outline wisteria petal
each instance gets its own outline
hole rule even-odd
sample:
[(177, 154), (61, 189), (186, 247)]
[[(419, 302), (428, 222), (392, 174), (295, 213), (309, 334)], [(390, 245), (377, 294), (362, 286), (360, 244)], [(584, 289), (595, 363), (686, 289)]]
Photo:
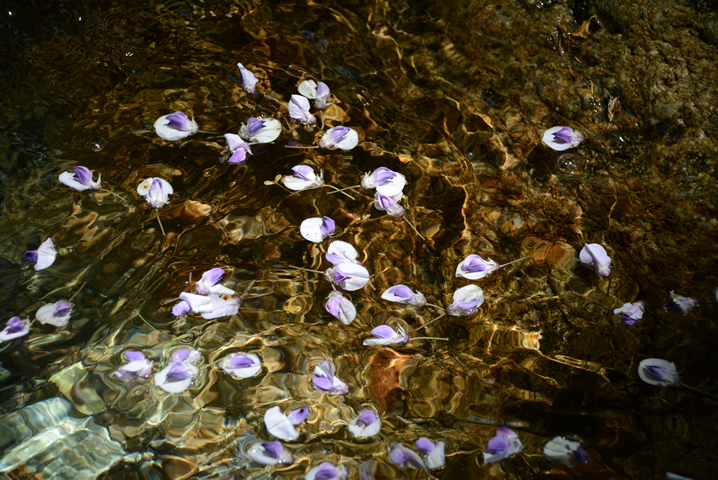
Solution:
[(356, 308), (348, 298), (344, 297), (341, 291), (335, 290), (328, 297), (325, 308), (329, 313), (346, 325), (348, 325), (352, 323), (356, 317), (357, 312)]
[(499, 268), (499, 264), (491, 259), (484, 260), (478, 255), (470, 254), (457, 266), (456, 273), (456, 277), (461, 277), (471, 280), (475, 280), (483, 278), (495, 271)]
[(239, 378), (249, 378), (257, 374), (262, 369), (262, 362), (256, 354), (251, 354), (237, 353), (229, 355), (221, 360), (218, 364), (219, 368)]
[(570, 468), (575, 466), (578, 463), (588, 463), (588, 456), (581, 446), (580, 442), (565, 437), (557, 436), (552, 439), (544, 446), (543, 451), (544, 456), (551, 460), (556, 461)]
[(298, 95), (292, 95), (288, 104), (288, 109), (290, 118), (301, 123), (309, 125), (313, 125), (316, 123), (316, 119), (310, 112), (310, 108), (309, 101), (304, 96)]
[(158, 136), (168, 141), (176, 141), (192, 135), (198, 132), (199, 128), (197, 124), (193, 119), (189, 119), (183, 112), (173, 112), (173, 113), (159, 117), (154, 124), (154, 128)]
[(662, 359), (655, 358), (643, 359), (639, 364), (638, 371), (639, 376), (643, 381), (652, 385), (665, 386), (675, 386), (680, 384), (680, 377), (677, 372), (675, 364)]
[(574, 130), (569, 127), (561, 126), (558, 126), (547, 129), (542, 136), (542, 142), (553, 150), (560, 151), (566, 150), (570, 148), (578, 146), (584, 139), (584, 137), (581, 133)]
[(258, 82), (258, 78), (250, 71), (244, 67), (241, 63), (237, 63), (241, 76), (241, 81), (243, 88), (246, 92), (250, 94), (254, 94), (256, 89), (256, 85)]
[(300, 225), (300, 232), (303, 238), (314, 243), (320, 243), (328, 236), (334, 233), (335, 229), (335, 223), (331, 218), (324, 216), (326, 217), (314, 217), (305, 219)]
[(348, 127), (340, 126), (328, 129), (319, 141), (319, 146), (323, 148), (331, 148), (336, 147), (345, 151), (350, 150), (357, 146), (359, 138), (356, 131)]
[(258, 442), (251, 445), (247, 452), (247, 454), (254, 462), (265, 465), (275, 465), (279, 464), (284, 465), (291, 465), (293, 462), (293, 457), (289, 451), (285, 449), (280, 441), (274, 441), (270, 442)]
[(21, 317), (14, 316), (9, 319), (4, 328), (0, 332), (0, 342), (12, 340), (23, 336), (29, 334), (29, 322), (20, 318)]
[(381, 420), (374, 411), (367, 409), (363, 409), (358, 416), (349, 422), (348, 429), (356, 438), (366, 438), (374, 436), (380, 432), (381, 426)]
[(335, 466), (329, 462), (322, 462), (320, 465), (309, 470), (305, 476), (305, 480), (340, 480), (346, 478), (348, 471), (343, 465)]
[(279, 405), (266, 410), (264, 417), (264, 422), (267, 429), (270, 434), (285, 441), (291, 441), (296, 440), (299, 436), (299, 434), (285, 414), (282, 413)]
[(610, 269), (611, 259), (608, 255), (604, 247), (598, 244), (592, 243), (594, 244), (585, 244), (579, 254), (579, 258), (582, 263), (588, 265), (595, 267), (600, 276), (609, 276), (611, 272)]
[(413, 291), (408, 287), (404, 285), (397, 285), (389, 288), (382, 293), (381, 298), (388, 301), (404, 304), (412, 305), (422, 307), (426, 302), (425, 296), (422, 293)]
[(390, 460), (396, 465), (403, 468), (407, 466), (413, 469), (423, 469), (425, 466), (424, 462), (418, 454), (414, 451), (397, 442), (392, 442), (389, 446), (390, 450), (389, 455)]

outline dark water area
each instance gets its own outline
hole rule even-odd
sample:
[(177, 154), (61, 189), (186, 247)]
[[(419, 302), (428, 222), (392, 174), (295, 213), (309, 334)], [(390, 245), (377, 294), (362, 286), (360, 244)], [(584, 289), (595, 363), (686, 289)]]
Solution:
[[(375, 478), (664, 479), (667, 471), (697, 479), (714, 478), (717, 465), (718, 283), (717, 5), (715, 1), (625, 2), (615, 0), (398, 2), (127, 1), (3, 2), (0, 14), (0, 329), (14, 315), (31, 321), (29, 335), (0, 343), (0, 474), (13, 478), (300, 478), (323, 461), (344, 465), (353, 479), (363, 461), (377, 461)], [(332, 285), (320, 275), (286, 267), (326, 270), (326, 245), (304, 241), (298, 227), (305, 218), (326, 215), (337, 221), (335, 238), (353, 244), (372, 277), (371, 285), (348, 293), (358, 312), (355, 322), (345, 326), (324, 310)], [(363, 174), (385, 166), (407, 177), (402, 203), (409, 223), (374, 209), (373, 194), (357, 189), (349, 198), (324, 187), (292, 193), (271, 182), (301, 163), (323, 170), (325, 183), (340, 188), (358, 184)], [(150, 379), (119, 380), (113, 376), (127, 350), (142, 351), (153, 363), (155, 376), (180, 346), (200, 351), (199, 372), (185, 393), (166, 393)], [(173, 316), (172, 308), (205, 270), (224, 268), (223, 282), (244, 299), (237, 315), (210, 320), (195, 315)], [(263, 423), (265, 411), (279, 404), (284, 412), (308, 404), (311, 411), (298, 440), (284, 443), (294, 456), (293, 464), (263, 467), (245, 453), (253, 442), (274, 440)], [(396, 283), (421, 291), (431, 304), (448, 306), (457, 287), (480, 285), (486, 298), (476, 314), (443, 318), (423, 328), (439, 310), (386, 302), (379, 295)], [(229, 164), (224, 133), (236, 133), (250, 116), (279, 119), (284, 130), (275, 142), (254, 146), (246, 164)], [(303, 80), (325, 81), (335, 102), (313, 128), (290, 121), (287, 103)], [(431, 470), (399, 468), (387, 456), (392, 441), (412, 447), (420, 436), (446, 443), (446, 467)], [(591, 459), (570, 469), (543, 456), (543, 445), (560, 434), (576, 437)], [(201, 132), (177, 142), (162, 141), (152, 126), (157, 118), (178, 110), (195, 119)], [(500, 424), (518, 432), (524, 452), (499, 462), (485, 464), (482, 454)], [(674, 362), (684, 384), (664, 388), (640, 381), (637, 365), (649, 357)], [(456, 265), (471, 253), (503, 263), (527, 257), (478, 281), (455, 277)], [(411, 337), (432, 336), (449, 340), (415, 340), (403, 346), (363, 346), (372, 328), (384, 324), (404, 327)], [(286, 148), (317, 144), (324, 130), (342, 124), (358, 131), (360, 144), (352, 150)], [(240, 380), (216, 367), (228, 353), (257, 353), (264, 365), (258, 375)], [(40, 306), (71, 297), (82, 285), (68, 325), (56, 327), (33, 320)], [(314, 388), (311, 375), (322, 360), (330, 360), (351, 393), (331, 396)], [(175, 193), (157, 215), (136, 190), (150, 176), (169, 180)], [(80, 164), (102, 176), (102, 190), (78, 192), (58, 182), (58, 175)], [(541, 143), (544, 130), (566, 124), (586, 137), (579, 146), (559, 153)], [(346, 428), (363, 408), (373, 408), (383, 419), (379, 436), (358, 440)], [(612, 260), (610, 276), (604, 278), (578, 260), (585, 243), (603, 244)], [(53, 266), (38, 272), (20, 257), (49, 237), (61, 251)], [(643, 318), (630, 326), (612, 311), (638, 299), (646, 303)], [(672, 293), (697, 299), (700, 305), (685, 314), (667, 307)], [(259, 77), (256, 94), (243, 91), (238, 62)]]

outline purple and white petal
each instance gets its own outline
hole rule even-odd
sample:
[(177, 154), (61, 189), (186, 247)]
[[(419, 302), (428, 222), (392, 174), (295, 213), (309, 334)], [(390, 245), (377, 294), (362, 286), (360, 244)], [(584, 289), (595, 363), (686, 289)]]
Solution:
[(242, 86), (245, 91), (250, 94), (254, 94), (256, 89), (256, 85), (258, 81), (257, 77), (250, 71), (244, 67), (241, 63), (237, 63), (241, 76), (241, 80)]
[(351, 301), (348, 298), (344, 297), (341, 291), (336, 290), (330, 293), (325, 304), (325, 310), (333, 316), (342, 322), (343, 324), (348, 325), (352, 323), (356, 317), (357, 312), (355, 307)]
[(318, 390), (335, 395), (344, 395), (348, 393), (350, 389), (349, 386), (334, 375), (334, 368), (331, 362), (327, 361), (322, 361), (315, 367), (314, 374), (312, 379), (315, 386)]
[(313, 125), (316, 123), (316, 119), (310, 112), (310, 108), (309, 101), (304, 96), (298, 95), (292, 95), (288, 104), (288, 110), (291, 119), (307, 125)]
[(173, 112), (173, 113), (159, 117), (153, 125), (158, 135), (165, 140), (170, 141), (176, 141), (199, 132), (199, 128), (194, 119), (190, 119), (182, 112)]
[(266, 410), (264, 417), (264, 422), (267, 429), (270, 434), (285, 441), (291, 441), (296, 440), (299, 436), (299, 432), (293, 427), (295, 427), (286, 415), (282, 413), (279, 405)]
[(92, 172), (84, 166), (77, 166), (79, 167), (74, 167), (75, 173), (67, 172), (63, 172), (59, 177), (59, 181), (65, 185), (80, 191), (89, 189), (96, 190), (100, 188), (101, 184), (101, 175), (98, 177), (98, 182), (93, 182), (92, 177)]
[(497, 428), (496, 435), (489, 440), (487, 448), (483, 453), (484, 463), (491, 463), (500, 461), (522, 452), (523, 448), (522, 443), (515, 432), (503, 426)]
[(313, 80), (303, 80), (298, 86), (298, 90), (300, 94), (308, 99), (315, 99), (316, 97), (318, 84)]
[(181, 349), (173, 354), (167, 367), (163, 369), (155, 375), (154, 382), (156, 386), (169, 393), (181, 393), (188, 389), (194, 378), (199, 374), (199, 368), (193, 364), (202, 356), (197, 350)]
[(144, 378), (148, 378), (152, 372), (152, 363), (148, 360), (146, 358), (143, 353), (136, 351), (125, 351), (124, 355), (129, 362), (121, 366), (118, 370), (113, 373), (113, 376), (120, 379), (126, 379), (139, 377)]
[(362, 187), (366, 189), (375, 189), (384, 196), (395, 197), (402, 194), (404, 186), (406, 185), (406, 178), (401, 174), (385, 167), (379, 167), (374, 172), (365, 174), (361, 182)]
[(221, 278), (225, 272), (222, 268), (217, 267), (204, 272), (200, 280), (195, 283), (195, 291), (202, 295), (208, 295), (212, 294), (219, 295), (233, 295), (235, 291), (221, 285), (217, 285), (217, 283)]
[(694, 297), (686, 297), (679, 295), (675, 294), (673, 290), (670, 293), (671, 301), (666, 305), (664, 305), (664, 310), (666, 306), (670, 306), (677, 310), (681, 311), (685, 315), (693, 309), (699, 305), (698, 299)]
[(484, 302), (485, 298), (482, 289), (475, 285), (467, 285), (456, 290), (453, 296), (453, 302), (445, 308), (447, 315), (451, 316), (470, 315), (475, 313), (480, 305)]
[(29, 322), (17, 316), (9, 318), (4, 328), (0, 332), (0, 342), (7, 341), (21, 337), (29, 333)]
[(315, 109), (323, 110), (327, 108), (332, 104), (329, 100), (331, 93), (329, 87), (321, 81), (317, 83), (316, 94), (314, 105)]
[(49, 267), (53, 264), (55, 260), (57, 255), (57, 251), (51, 238), (48, 238), (40, 245), (37, 251), (37, 260), (34, 267), (35, 271), (39, 271)]
[(304, 406), (296, 409), (290, 412), (287, 416), (290, 422), (295, 426), (297, 426), (304, 422), (308, 418), (309, 410), (308, 404)]
[(291, 176), (283, 176), (281, 180), (284, 185), (289, 189), (295, 191), (299, 191), (322, 186), (324, 182), (323, 177), (323, 173), (320, 169), (318, 176), (310, 166), (306, 165), (298, 165), (292, 168), (294, 174)]
[(303, 238), (314, 243), (320, 243), (328, 236), (333, 234), (335, 230), (335, 222), (331, 218), (324, 216), (326, 217), (314, 217), (305, 219), (300, 226), (300, 232)]
[(221, 297), (213, 294), (209, 296), (210, 302), (210, 310), (200, 314), (205, 319), (213, 319), (236, 315), (241, 305), (241, 297), (234, 297), (227, 299)]
[(456, 273), (456, 277), (460, 277), (472, 280), (482, 279), (499, 268), (499, 264), (491, 259), (484, 260), (478, 255), (470, 254), (457, 266)]
[(248, 119), (247, 124), (241, 127), (239, 133), (240, 137), (253, 143), (270, 143), (277, 139), (281, 133), (282, 129), (281, 123), (277, 120), (272, 118), (258, 117), (252, 117)]
[(358, 416), (349, 422), (348, 429), (356, 438), (366, 438), (374, 436), (380, 432), (381, 426), (381, 419), (377, 416), (375, 412), (369, 409), (363, 409)]
[(261, 370), (262, 366), (261, 360), (259, 358), (256, 354), (251, 354), (238, 353), (234, 354), (231, 354), (221, 360), (218, 364), (219, 368), (239, 378), (249, 378), (257, 374)]
[(677, 371), (674, 363), (662, 359), (652, 358), (642, 360), (639, 364), (638, 371), (639, 376), (643, 381), (652, 385), (665, 386), (675, 386), (681, 383), (680, 377)]
[(359, 138), (356, 131), (348, 127), (340, 126), (328, 129), (319, 141), (319, 146), (323, 148), (331, 148), (336, 147), (345, 151), (350, 150), (357, 146)]
[(348, 470), (342, 465), (335, 466), (329, 462), (323, 462), (318, 466), (311, 469), (305, 475), (305, 480), (340, 480), (346, 478), (348, 474)]
[(445, 465), (445, 445), (443, 441), (439, 441), (435, 443), (424, 437), (420, 437), (415, 444), (417, 448), (424, 456), (424, 462), (427, 469), (434, 469), (442, 467)]
[(248, 455), (254, 462), (265, 465), (275, 465), (279, 464), (284, 465), (291, 465), (293, 462), (293, 457), (289, 451), (278, 441), (273, 441), (271, 442), (258, 442), (251, 445), (247, 452)]
[(229, 163), (240, 164), (245, 162), (251, 153), (251, 149), (250, 144), (246, 142), (237, 134), (228, 133), (224, 135), (226, 141), (228, 145), (231, 155), (228, 161)]
[(150, 206), (153, 208), (161, 208), (169, 201), (169, 195), (174, 193), (171, 184), (162, 178), (155, 177), (151, 177), (146, 179), (138, 185), (137, 193), (145, 198)]
[(43, 324), (49, 324), (58, 327), (63, 327), (67, 324), (71, 316), (72, 306), (61, 300), (57, 302), (45, 304), (36, 311), (36, 319)]
[(552, 439), (544, 446), (543, 451), (544, 456), (551, 460), (558, 462), (570, 468), (575, 466), (578, 463), (588, 463), (589, 459), (587, 454), (581, 447), (580, 442), (566, 437), (557, 436)]
[(416, 452), (409, 448), (397, 442), (392, 442), (389, 446), (389, 457), (392, 463), (400, 467), (407, 467), (414, 469), (421, 469), (425, 468), (424, 462)]
[(406, 213), (404, 208), (397, 203), (401, 198), (401, 194), (397, 195), (396, 197), (392, 197), (384, 195), (377, 191), (374, 198), (374, 205), (376, 209), (382, 211), (386, 211), (390, 215), (396, 217), (401, 217)]
[(611, 259), (603, 246), (593, 243), (595, 244), (585, 244), (580, 253), (579, 256), (581, 263), (595, 267), (597, 269), (597, 273), (601, 276), (609, 276), (611, 272), (610, 269)]
[(339, 240), (335, 240), (329, 244), (325, 258), (335, 266), (342, 263), (349, 263), (362, 264), (357, 259), (358, 255), (358, 251), (349, 243)]
[(645, 306), (643, 301), (639, 301), (632, 303), (625, 303), (621, 308), (614, 309), (613, 314), (623, 314), (621, 320), (630, 325), (634, 325), (636, 321), (640, 320), (643, 315)]
[(371, 330), (371, 334), (376, 338), (368, 338), (363, 341), (363, 345), (367, 346), (380, 345), (378, 346), (389, 345), (404, 345), (408, 343), (409, 337), (401, 326), (396, 331), (388, 325), (380, 325)]
[(420, 307), (425, 305), (426, 301), (425, 297), (422, 293), (413, 291), (408, 287), (404, 285), (396, 285), (385, 290), (381, 296), (382, 299), (393, 302), (404, 304), (412, 305)]
[(584, 136), (580, 133), (568, 127), (562, 126), (556, 126), (545, 131), (542, 137), (542, 142), (550, 148), (557, 151), (562, 151), (579, 145), (584, 140)]
[(355, 291), (361, 289), (369, 282), (370, 278), (369, 272), (363, 265), (348, 262), (341, 263), (332, 268), (326, 270), (325, 275), (327, 279), (346, 291)]
[(183, 300), (184, 301), (181, 301), (177, 304), (173, 306), (172, 313), (175, 317), (181, 316), (187, 314), (191, 312), (191, 307), (189, 303)]

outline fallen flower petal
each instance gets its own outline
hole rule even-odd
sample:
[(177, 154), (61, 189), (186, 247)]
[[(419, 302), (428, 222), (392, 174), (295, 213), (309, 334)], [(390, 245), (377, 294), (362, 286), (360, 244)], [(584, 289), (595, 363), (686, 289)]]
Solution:
[(585, 138), (582, 134), (568, 127), (560, 126), (556, 126), (545, 131), (542, 137), (542, 142), (553, 150), (560, 151), (566, 150), (570, 148), (578, 146)]
[(333, 316), (342, 322), (343, 324), (348, 325), (352, 323), (356, 317), (357, 312), (355, 307), (351, 301), (348, 298), (344, 297), (341, 291), (336, 290), (330, 293), (325, 304), (325, 310)]
[(425, 297), (422, 293), (413, 291), (408, 287), (404, 285), (396, 285), (389, 288), (382, 293), (381, 298), (388, 301), (404, 304), (412, 305), (420, 307), (425, 305), (426, 301)]
[(300, 233), (304, 239), (316, 243), (320, 243), (328, 236), (332, 235), (335, 230), (335, 222), (331, 218), (324, 216), (326, 217), (314, 217), (305, 219), (300, 226)]
[(604, 247), (598, 244), (592, 243), (594, 244), (585, 244), (580, 253), (579, 256), (581, 263), (595, 267), (599, 275), (604, 277), (609, 276), (611, 272), (609, 267), (611, 263), (611, 259), (608, 255)]
[(193, 119), (191, 120), (182, 112), (173, 112), (173, 113), (159, 117), (153, 125), (158, 135), (165, 140), (172, 141), (176, 141), (192, 135), (198, 132), (199, 128), (197, 124)]
[(31, 263), (35, 263), (34, 268), (37, 272), (47, 268), (53, 264), (57, 255), (57, 251), (51, 238), (47, 238), (39, 247), (38, 250), (33, 250), (27, 251), (22, 254), (23, 259)]
[(581, 446), (580, 442), (570, 438), (558, 436), (552, 439), (544, 446), (543, 453), (548, 459), (558, 462), (570, 468), (575, 466), (578, 463), (584, 464), (588, 463), (590, 459), (585, 451)]
[(374, 172), (365, 174), (361, 182), (361, 186), (366, 189), (375, 189), (380, 193), (385, 196), (391, 197), (400, 196), (406, 183), (406, 178), (401, 174), (385, 167), (379, 167)]
[(305, 476), (305, 480), (340, 480), (346, 478), (348, 471), (344, 466), (340, 465), (335, 467), (331, 462), (322, 462), (320, 465), (309, 470)]
[(225, 299), (217, 295), (213, 294), (207, 296), (186, 292), (180, 294), (181, 302), (173, 307), (173, 315), (180, 316), (189, 313), (198, 314), (207, 319), (214, 319), (237, 314), (241, 304), (241, 297), (233, 297), (229, 299)]
[(515, 432), (505, 427), (498, 427), (496, 433), (496, 435), (489, 440), (487, 448), (483, 453), (484, 463), (491, 463), (503, 460), (515, 454), (521, 453), (523, 449), (522, 443)]
[(652, 358), (642, 360), (639, 364), (638, 371), (639, 376), (643, 381), (652, 385), (667, 386), (675, 386), (680, 384), (680, 377), (677, 372), (675, 364), (662, 359)]
[(389, 446), (389, 458), (394, 464), (402, 468), (406, 466), (413, 469), (421, 469), (425, 468), (424, 462), (416, 452), (409, 448), (397, 442), (392, 442)]
[(671, 301), (664, 306), (664, 310), (667, 307), (671, 307), (676, 310), (681, 311), (685, 315), (693, 309), (699, 305), (698, 299), (694, 297), (686, 297), (679, 295), (675, 294), (673, 290), (670, 293)]
[(485, 299), (482, 289), (475, 285), (467, 285), (456, 290), (453, 296), (453, 302), (446, 307), (446, 314), (452, 316), (469, 315), (474, 314), (483, 303)]
[(241, 76), (241, 80), (242, 86), (245, 91), (250, 94), (254, 94), (256, 89), (256, 85), (258, 81), (257, 77), (250, 71), (244, 67), (241, 63), (237, 63)]
[(341, 263), (332, 268), (326, 270), (325, 275), (327, 279), (337, 285), (342, 289), (346, 291), (353, 291), (361, 289), (369, 282), (370, 278), (369, 272), (363, 265), (345, 262), (347, 263)]
[(46, 304), (38, 309), (36, 313), (36, 319), (43, 324), (49, 324), (58, 327), (62, 327), (68, 324), (72, 310), (72, 305), (62, 300), (58, 301), (58, 302)]
[(255, 462), (265, 465), (275, 465), (279, 464), (284, 465), (291, 465), (293, 462), (293, 457), (289, 451), (285, 449), (280, 441), (274, 441), (270, 442), (258, 442), (251, 445), (247, 452), (248, 456)]
[(251, 117), (248, 120), (246, 125), (242, 125), (239, 132), (240, 137), (253, 143), (269, 143), (275, 140), (281, 134), (282, 128), (281, 123), (277, 120), (272, 118), (256, 117)]
[(327, 361), (321, 361), (315, 368), (312, 380), (316, 388), (321, 391), (336, 395), (344, 395), (348, 393), (350, 389), (349, 386), (334, 375), (334, 368), (331, 362)]
[(95, 190), (99, 189), (101, 185), (101, 175), (98, 176), (98, 182), (93, 182), (92, 178), (93, 176), (92, 172), (84, 166), (79, 166), (77, 167), (73, 167), (76, 173), (66, 172), (61, 173), (58, 178), (61, 183), (79, 191), (90, 189)]
[(361, 262), (357, 261), (358, 251), (349, 243), (339, 240), (335, 240), (330, 243), (327, 249), (326, 259), (334, 265), (347, 262), (352, 263), (361, 264)]
[(251, 354), (238, 353), (234, 354), (231, 354), (221, 360), (218, 364), (219, 368), (239, 378), (249, 378), (257, 374), (261, 370), (262, 366), (261, 360), (259, 358), (256, 354)]
[(169, 393), (181, 393), (188, 389), (194, 378), (199, 374), (199, 368), (193, 364), (201, 357), (199, 351), (184, 348), (177, 351), (171, 356), (169, 365), (156, 374), (154, 378), (154, 382), (156, 386)]
[(376, 209), (381, 211), (385, 211), (391, 216), (396, 217), (400, 217), (406, 214), (405, 209), (397, 203), (401, 198), (401, 193), (395, 197), (391, 197), (384, 195), (377, 191), (374, 197), (374, 205)]
[(228, 159), (228, 163), (240, 164), (245, 162), (250, 154), (252, 154), (250, 144), (246, 142), (237, 134), (228, 133), (224, 135), (226, 141), (231, 154), (230, 158)]
[(290, 420), (287, 415), (283, 414), (279, 406), (275, 406), (266, 411), (264, 417), (264, 422), (267, 429), (270, 434), (285, 441), (291, 441), (296, 440), (299, 436), (299, 432), (294, 427), (300, 423), (295, 423)]
[(439, 441), (435, 444), (430, 440), (424, 437), (420, 437), (415, 444), (416, 448), (423, 454), (425, 455), (424, 462), (427, 469), (434, 469), (442, 467), (445, 465), (445, 445), (443, 441)]
[(404, 345), (408, 343), (409, 337), (401, 326), (396, 331), (388, 325), (380, 325), (371, 330), (371, 334), (376, 338), (368, 338), (363, 341), (363, 345), (367, 346), (374, 345)]
[(124, 355), (127, 359), (129, 361), (112, 374), (113, 376), (120, 379), (126, 379), (139, 377), (148, 378), (152, 372), (152, 363), (147, 359), (143, 353), (136, 351), (125, 351)]
[(307, 125), (313, 125), (316, 123), (316, 119), (310, 112), (310, 108), (309, 101), (304, 96), (298, 95), (292, 95), (288, 104), (288, 110), (291, 119)]
[(621, 308), (614, 309), (613, 314), (623, 314), (621, 320), (630, 325), (634, 325), (636, 321), (640, 320), (642, 318), (644, 311), (644, 302), (639, 301), (632, 303), (625, 303)]
[(137, 193), (145, 198), (150, 206), (153, 208), (161, 208), (165, 206), (169, 200), (169, 195), (174, 194), (173, 189), (169, 182), (161, 178), (155, 177), (150, 177), (141, 182), (137, 188)]
[(356, 438), (366, 438), (379, 434), (381, 427), (381, 419), (377, 416), (375, 412), (369, 409), (363, 409), (358, 416), (349, 422), (348, 429)]
[(375, 480), (375, 474), (378, 463), (376, 460), (368, 460), (359, 465), (358, 469), (360, 480)]
[(340, 126), (328, 129), (319, 141), (319, 146), (323, 148), (330, 148), (335, 147), (347, 151), (352, 149), (358, 145), (358, 135), (356, 131), (348, 127)]
[(324, 182), (323, 177), (323, 173), (320, 169), (318, 176), (310, 166), (304, 165), (298, 165), (292, 168), (294, 174), (291, 176), (282, 176), (281, 182), (289, 189), (295, 191), (300, 191), (312, 188), (316, 188), (322, 186)]
[(2, 331), (0, 331), (0, 342), (7, 341), (27, 335), (29, 332), (29, 322), (26, 320), (24, 320), (17, 316), (14, 316), (9, 319), (6, 324)]
[(483, 278), (495, 271), (499, 268), (499, 264), (491, 259), (484, 260), (478, 255), (470, 254), (457, 266), (456, 273), (456, 277), (461, 277), (471, 280), (475, 280)]
[(195, 291), (202, 295), (208, 295), (212, 294), (219, 295), (233, 295), (235, 291), (221, 285), (216, 285), (225, 272), (222, 268), (217, 267), (205, 272), (204, 272), (200, 280), (195, 283)]

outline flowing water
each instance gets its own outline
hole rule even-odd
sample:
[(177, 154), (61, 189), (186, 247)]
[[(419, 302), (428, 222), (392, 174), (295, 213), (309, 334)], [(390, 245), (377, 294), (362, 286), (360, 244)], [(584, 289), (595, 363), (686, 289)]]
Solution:
[[(0, 82), (0, 327), (12, 316), (33, 319), (39, 306), (76, 295), (71, 320), (64, 328), (32, 322), (30, 335), (0, 344), (1, 472), (14, 478), (299, 478), (323, 460), (346, 466), (353, 479), (361, 462), (377, 460), (376, 478), (664, 478), (667, 471), (695, 478), (711, 478), (716, 465), (716, 313), (718, 206), (715, 98), (718, 31), (714, 1), (651, 2), (518, 0), (386, 1), (52, 1), (7, 2), (0, 10), (3, 52)], [(321, 275), (288, 267), (326, 270), (326, 244), (307, 243), (298, 232), (302, 219), (324, 215), (336, 220), (336, 238), (353, 244), (373, 277), (370, 285), (348, 294), (358, 309), (357, 320), (345, 326), (327, 313), (323, 305), (333, 286)], [(407, 177), (403, 201), (410, 223), (375, 210), (372, 193), (359, 189), (342, 196), (325, 187), (292, 193), (272, 182), (300, 162), (323, 170), (326, 183), (340, 188), (358, 184), (363, 174), (384, 165)], [(126, 350), (142, 351), (154, 364), (155, 375), (182, 346), (200, 351), (199, 374), (185, 393), (167, 394), (150, 379), (117, 380), (114, 376)], [(223, 282), (244, 297), (238, 315), (218, 319), (171, 315), (179, 294), (213, 266), (225, 268)], [(262, 418), (273, 405), (285, 411), (308, 404), (311, 410), (298, 440), (287, 444), (295, 463), (267, 468), (252, 462), (245, 452), (252, 442), (272, 440)], [(448, 305), (456, 288), (473, 283), (483, 288), (486, 300), (475, 315), (443, 318), (420, 330), (441, 310), (388, 303), (379, 294), (396, 283), (421, 291), (431, 304)], [(253, 115), (280, 119), (284, 131), (274, 143), (254, 146), (245, 165), (228, 164), (224, 133), (235, 133)], [(334, 102), (314, 129), (290, 121), (286, 103), (307, 78), (329, 84)], [(386, 454), (392, 441), (411, 446), (421, 436), (446, 442), (446, 467), (430, 471), (397, 468)], [(558, 434), (580, 438), (592, 461), (569, 469), (542, 456), (543, 444)], [(684, 383), (704, 391), (649, 385), (638, 379), (638, 363), (646, 357), (674, 361)], [(500, 424), (515, 430), (523, 443), (523, 453), (497, 463), (484, 464), (482, 452)], [(160, 140), (151, 125), (173, 110), (193, 116), (202, 131), (177, 143)], [(528, 256), (475, 282), (455, 277), (456, 265), (471, 252), (502, 263)], [(341, 124), (357, 130), (361, 143), (351, 151), (291, 148), (316, 144), (323, 130)], [(236, 352), (257, 353), (264, 365), (258, 376), (240, 380), (216, 368), (218, 360)], [(430, 335), (447, 340), (419, 340), (392, 347), (362, 346), (373, 326), (403, 326), (412, 337)], [(102, 175), (102, 192), (78, 192), (57, 182), (59, 174), (80, 164)], [(565, 124), (585, 134), (585, 142), (566, 152), (554, 152), (540, 142), (543, 130)], [(135, 190), (149, 176), (167, 179), (175, 191), (158, 215)], [(330, 397), (311, 383), (314, 368), (330, 359), (351, 393)], [(383, 421), (379, 436), (357, 441), (346, 427), (363, 407), (376, 409)], [(600, 243), (612, 258), (612, 275), (603, 278), (577, 260), (584, 243)], [(50, 236), (62, 253), (51, 267), (37, 272), (20, 257)], [(629, 327), (612, 310), (637, 299), (646, 303), (644, 318)], [(670, 293), (697, 297), (702, 305), (685, 314), (664, 308)], [(260, 78), (255, 95), (242, 90), (238, 61)]]

